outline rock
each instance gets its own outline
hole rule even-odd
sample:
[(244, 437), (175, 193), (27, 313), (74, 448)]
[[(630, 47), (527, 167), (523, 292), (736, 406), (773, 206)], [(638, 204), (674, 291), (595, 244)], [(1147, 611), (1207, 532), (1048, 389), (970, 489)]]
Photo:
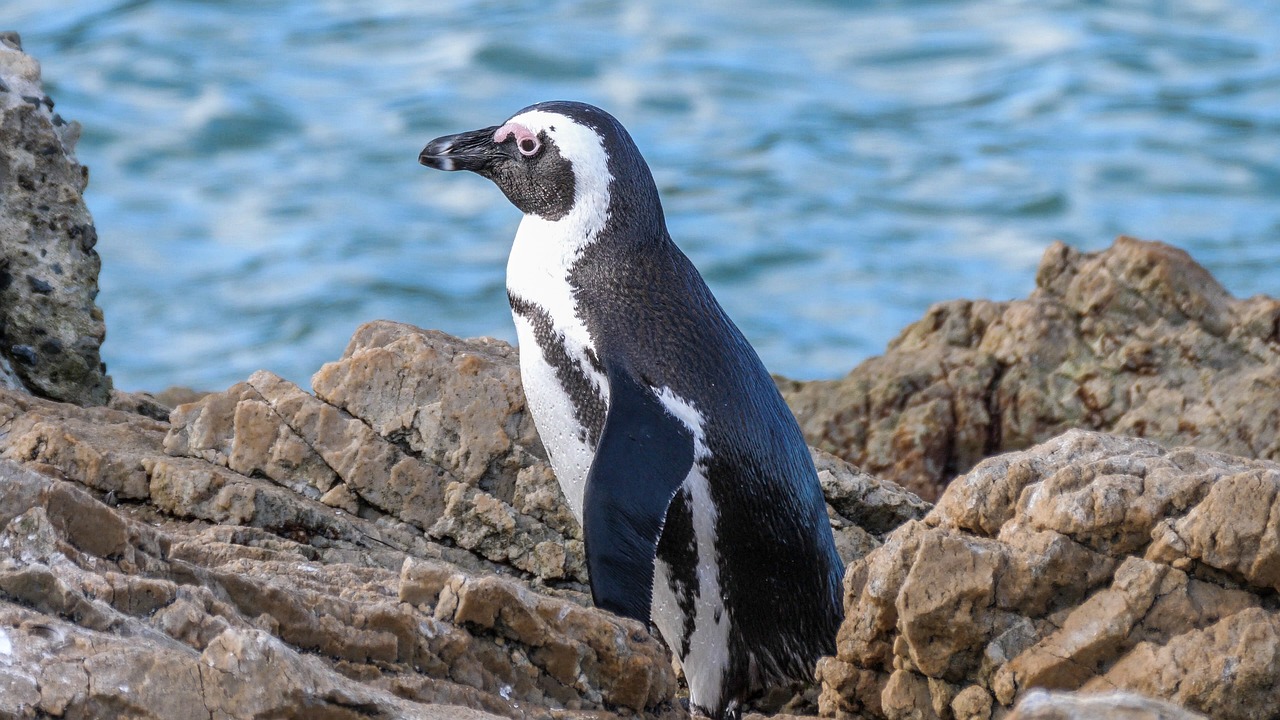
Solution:
[(881, 539), (889, 532), (905, 522), (923, 517), (931, 506), (912, 493), (891, 482), (881, 480), (865, 473), (834, 456), (811, 448), (811, 453), (828, 508), (828, 515), (839, 555), (846, 566), (880, 545)]
[(81, 195), (87, 183), (88, 170), (77, 162), (73, 150), (80, 126), (66, 123), (53, 109), (53, 101), (43, 92), (38, 61), (22, 52), (17, 33), (6, 33), (0, 44), (0, 388), (25, 388), (42, 396), (83, 405), (103, 405), (110, 399), (111, 383), (98, 352), (106, 333), (102, 312), (95, 304), (100, 259), (95, 250), (96, 230)]
[(108, 404), (112, 409), (143, 415), (161, 421), (167, 421), (172, 411), (177, 405), (194, 402), (208, 394), (181, 387), (172, 387), (159, 393), (139, 392), (131, 393), (113, 389)]
[[(171, 427), (162, 444), (174, 462), (210, 462), (192, 489), (191, 468), (179, 464), (179, 482), (168, 481), (169, 472), (153, 472), (153, 502), (169, 513), (276, 529), (294, 523), (310, 528), (322, 525), (318, 519), (279, 518), (278, 504), (267, 502), (265, 486), (250, 492), (245, 485), (256, 477), (368, 520), (403, 523), (406, 531), (524, 574), (537, 586), (585, 591), (587, 580), (581, 530), (564, 501), (524, 404), (515, 349), (492, 339), (464, 340), (398, 323), (375, 321), (358, 328), (341, 359), (323, 367), (312, 380), (315, 396), (265, 371), (221, 393), (210, 394), (173, 410)], [(849, 563), (878, 546), (882, 537), (904, 521), (922, 518), (930, 506), (896, 485), (865, 475), (835, 456), (814, 452), (839, 552)], [(436, 577), (428, 584), (451, 609), (456, 591)], [(803, 709), (803, 701), (781, 697), (777, 705)], [(580, 657), (578, 650), (560, 657)]]
[(1173, 704), (1126, 692), (1115, 692), (1093, 695), (1035, 690), (1026, 694), (1011, 714), (1007, 716), (1007, 720), (1200, 720), (1206, 716), (1190, 712)]
[(950, 485), (929, 515), (906, 523), (888, 535), (883, 544), (849, 567), (845, 581), (846, 620), (839, 633), (837, 656), (820, 661), (821, 710), (828, 717), (999, 717), (1032, 688), (1105, 692), (1120, 689), (1160, 698), (1221, 719), (1271, 717), (1280, 676), (1280, 616), (1273, 599), (1280, 584), (1280, 464), (1190, 448), (1168, 450), (1146, 440), (1072, 431), (1041, 445), (988, 459)]
[[(0, 714), (8, 717), (69, 716), (185, 717), (197, 706), (217, 718), (262, 717), (591, 717), (605, 709), (654, 718), (682, 715), (674, 700), (676, 681), (664, 648), (638, 624), (591, 608), (582, 593), (537, 594), (471, 554), (428, 542), (418, 533), (349, 515), (277, 486), (196, 460), (143, 462), (149, 492), (113, 508), (51, 463), (8, 455), (0, 463), (0, 689)], [(114, 410), (77, 408), (6, 393), (11, 420), (38, 425), (87, 413), (128, 426)], [(128, 450), (161, 443), (151, 421), (135, 415), (141, 440)], [(118, 487), (119, 466), (99, 462), (100, 485)], [(99, 440), (70, 424), (68, 447)]]
[(952, 478), (993, 454), (1025, 448), (1076, 427), (1157, 440), (1168, 445), (1191, 445), (1243, 456), (1280, 459), (1280, 335), (1280, 301), (1262, 296), (1236, 301), (1183, 251), (1160, 243), (1121, 237), (1105, 252), (1082, 253), (1056, 242), (1046, 252), (1037, 275), (1037, 288), (1028, 299), (1006, 302), (952, 300), (934, 306), (923, 319), (905, 329), (881, 357), (869, 359), (840, 381), (779, 382), (810, 443), (932, 500)]
[(341, 361), (327, 365), (313, 379), (317, 397), (267, 372), (258, 372), (246, 382), (176, 409), (165, 446), (170, 455), (200, 458), (241, 473), (262, 476), (307, 496), (341, 503), (366, 517), (389, 516), (408, 523), (429, 536), (547, 580), (587, 581), (580, 530), (562, 501), (553, 474), (533, 450), (541, 451), (530, 421), (525, 417), (515, 354), (504, 342), (463, 340), (394, 323), (376, 322), (360, 327)]
[[(524, 406), (515, 351), (497, 340), (464, 340), (395, 323), (374, 322), (359, 329), (343, 357), (316, 373), (314, 396), (267, 371), (173, 409), (169, 422), (154, 418), (164, 406), (159, 396), (116, 393), (109, 407), (82, 408), (0, 389), (0, 615), (28, 670), (0, 676), (13, 689), (11, 714), (124, 714), (154, 718), (200, 702), (214, 717), (285, 713), (303, 703), (340, 717), (354, 706), (389, 717), (430, 716), (438, 704), (452, 704), (509, 717), (584, 718), (618, 712), (649, 718), (678, 718), (677, 679), (665, 648), (639, 625), (590, 607), (580, 531), (560, 493)], [(898, 524), (922, 518), (930, 507), (903, 489), (859, 472), (837, 457), (814, 452), (832, 524), (847, 562), (867, 554)], [(817, 695), (773, 696), (768, 707), (803, 713)], [(41, 643), (46, 625), (61, 639), (54, 649)], [(262, 672), (268, 661), (288, 674)]]
[[(244, 475), (261, 476), (301, 494), (364, 516), (386, 515), (408, 522), (433, 538), (528, 573), (544, 582), (571, 581), (583, 589), (587, 580), (581, 530), (563, 500), (530, 417), (526, 414), (515, 349), (491, 338), (466, 340), (397, 323), (377, 321), (359, 327), (340, 360), (323, 367), (312, 380), (315, 396), (265, 371), (222, 393), (210, 394), (174, 410), (172, 427), (163, 444), (170, 455), (202, 459)], [(929, 506), (910, 493), (872, 477), (825, 453), (814, 453), (820, 479), (831, 503), (828, 510), (842, 555), (848, 563), (878, 545), (879, 537), (908, 519), (923, 517)]]
[(323, 717), (327, 718), (412, 717), (427, 720), (496, 720), (503, 716), (464, 707), (424, 704), (398, 697), (390, 691), (362, 684), (334, 672), (313, 656), (304, 656), (262, 630), (227, 628), (210, 641), (204, 651), (152, 637), (149, 642), (113, 633), (93, 632), (73, 623), (39, 614), (7, 603), (0, 603), (0, 646), (8, 642), (11, 663), (0, 669), (0, 713), (12, 718), (61, 717), (106, 717), (175, 718), (199, 716), (219, 719), (262, 717)]

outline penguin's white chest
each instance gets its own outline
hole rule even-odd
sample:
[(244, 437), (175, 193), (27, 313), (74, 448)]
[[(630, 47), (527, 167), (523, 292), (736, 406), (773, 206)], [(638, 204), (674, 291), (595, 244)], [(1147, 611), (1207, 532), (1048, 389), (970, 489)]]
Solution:
[(507, 283), (520, 350), (520, 368), (527, 404), (570, 508), (581, 524), (583, 516), (585, 481), (595, 454), (596, 436), (608, 407), (609, 388), (605, 376), (591, 361), (597, 356), (595, 344), (581, 317), (569, 279), (573, 255), (559, 250), (567, 245), (559, 235), (566, 230), (560, 224), (529, 217), (520, 224), (508, 263)]
[[(557, 375), (557, 368), (548, 362), (537, 342), (535, 328), (529, 320), (513, 312), (521, 354), (520, 366), (527, 404), (565, 497), (576, 518), (582, 522), (586, 478), (594, 458), (595, 450), (586, 426), (578, 417), (572, 398)], [(602, 393), (607, 395), (607, 385)]]
[[(528, 406), (568, 504), (580, 523), (583, 519), (585, 486), (609, 403), (609, 382), (599, 367), (597, 344), (586, 326), (572, 286), (570, 271), (578, 254), (558, 248), (581, 248), (584, 244), (564, 235), (567, 226), (527, 216), (517, 233), (507, 267), (507, 283), (520, 349), (521, 376)], [(654, 624), (683, 662), (693, 702), (705, 708), (718, 704), (729, 657), (730, 618), (726, 612), (719, 572), (719, 548), (715, 529), (718, 513), (711, 499), (705, 466), (710, 454), (705, 444), (704, 420), (698, 410), (666, 388), (654, 389), (673, 421), (686, 425), (694, 437), (695, 456), (680, 489), (691, 512), (693, 535), (686, 539), (694, 553), (694, 566), (677, 575), (694, 579), (689, 586), (680, 585), (668, 564), (657, 560), (651, 605)]]

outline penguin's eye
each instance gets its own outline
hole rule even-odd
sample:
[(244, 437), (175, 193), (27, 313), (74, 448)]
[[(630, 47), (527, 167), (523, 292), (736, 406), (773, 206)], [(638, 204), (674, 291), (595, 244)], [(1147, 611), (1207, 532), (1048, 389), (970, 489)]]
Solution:
[(530, 137), (526, 137), (519, 140), (518, 144), (518, 148), (523, 156), (530, 157), (536, 154), (541, 149), (541, 144), (536, 138)]

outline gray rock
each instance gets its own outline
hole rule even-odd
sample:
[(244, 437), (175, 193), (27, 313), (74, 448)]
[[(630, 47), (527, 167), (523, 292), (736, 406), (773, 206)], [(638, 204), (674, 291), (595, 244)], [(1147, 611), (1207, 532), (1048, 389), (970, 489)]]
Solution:
[(38, 395), (82, 405), (106, 404), (112, 387), (98, 351), (106, 334), (102, 312), (95, 304), (100, 260), (95, 248), (96, 230), (81, 196), (89, 171), (75, 160), (74, 146), (79, 126), (67, 123), (53, 111), (53, 103), (43, 91), (38, 61), (21, 51), (17, 33), (7, 33), (0, 42), (0, 357), (0, 386), (13, 388), (17, 382)]

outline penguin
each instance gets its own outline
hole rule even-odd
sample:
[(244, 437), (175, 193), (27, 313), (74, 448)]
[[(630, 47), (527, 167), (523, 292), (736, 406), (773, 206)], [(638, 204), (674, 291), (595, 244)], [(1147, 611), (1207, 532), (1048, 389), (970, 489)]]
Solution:
[(469, 170), (491, 180), (523, 214), (507, 264), (507, 289), (520, 350), (520, 369), (528, 406), (569, 506), (582, 525), (591, 593), (596, 606), (655, 628), (683, 666), (691, 707), (715, 720), (739, 717), (745, 703), (773, 686), (812, 681), (816, 659), (835, 652), (835, 636), (843, 615), (840, 563), (816, 472), (801, 431), (759, 357), (669, 235), (657, 189), (648, 165), (624, 127), (605, 110), (575, 101), (535, 103), (498, 125), (433, 139), (419, 155), (420, 164), (445, 171)]

